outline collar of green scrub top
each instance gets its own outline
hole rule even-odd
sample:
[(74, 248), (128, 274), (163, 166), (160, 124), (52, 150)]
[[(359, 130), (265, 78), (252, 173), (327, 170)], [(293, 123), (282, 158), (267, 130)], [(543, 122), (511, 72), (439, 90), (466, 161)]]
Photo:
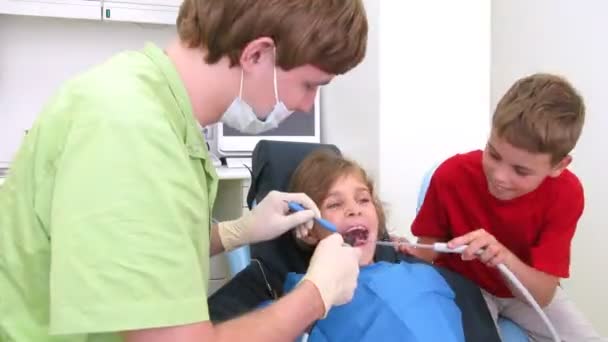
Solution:
[(182, 81), (173, 63), (165, 52), (153, 43), (146, 43), (143, 53), (155, 64), (166, 79), (169, 88), (180, 110), (180, 113), (169, 113), (170, 117), (178, 127), (183, 126), (175, 121), (183, 121), (175, 116), (181, 114), (186, 123), (186, 145), (190, 155), (206, 160), (208, 160), (208, 151), (199, 125), (194, 116), (189, 97)]

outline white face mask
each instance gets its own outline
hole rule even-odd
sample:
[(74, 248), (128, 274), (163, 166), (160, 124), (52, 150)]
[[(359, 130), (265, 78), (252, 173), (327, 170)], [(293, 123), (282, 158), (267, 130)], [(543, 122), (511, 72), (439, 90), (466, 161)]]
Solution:
[(277, 88), (276, 65), (274, 68), (274, 82), (275, 106), (269, 115), (267, 115), (265, 120), (258, 119), (252, 107), (242, 99), (243, 85), (243, 72), (241, 69), (241, 75), (239, 96), (234, 100), (222, 117), (222, 122), (227, 125), (241, 132), (251, 134), (258, 134), (275, 128), (293, 112), (287, 109), (283, 102), (279, 100)]

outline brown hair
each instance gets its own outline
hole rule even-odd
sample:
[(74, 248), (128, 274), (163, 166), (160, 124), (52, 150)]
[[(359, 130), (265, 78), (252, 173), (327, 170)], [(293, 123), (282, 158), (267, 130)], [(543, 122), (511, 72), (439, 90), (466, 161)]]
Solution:
[(378, 236), (380, 237), (384, 235), (386, 231), (386, 222), (384, 209), (375, 191), (373, 182), (362, 167), (355, 162), (345, 158), (332, 150), (321, 148), (309, 154), (299, 165), (292, 176), (289, 188), (289, 192), (301, 192), (307, 194), (319, 207), (325, 199), (332, 185), (341, 178), (350, 175), (356, 175), (363, 181), (368, 188), (377, 212), (379, 225), (378, 230)]
[(520, 79), (510, 88), (497, 105), (492, 121), (493, 132), (514, 146), (532, 153), (550, 153), (552, 163), (557, 163), (569, 154), (575, 146), (582, 131), (585, 115), (585, 106), (582, 98), (567, 80), (558, 76), (549, 74), (536, 74)]
[(238, 65), (241, 52), (247, 44), (260, 37), (271, 37), (276, 44), (277, 65), (284, 70), (310, 64), (330, 74), (343, 74), (361, 62), (365, 54), (366, 48), (368, 27), (365, 10), (361, 0), (184, 0), (180, 8), (177, 20), (177, 27), (180, 39), (191, 47), (202, 47), (207, 50), (206, 63), (214, 64), (226, 55), (230, 58), (231, 66)]

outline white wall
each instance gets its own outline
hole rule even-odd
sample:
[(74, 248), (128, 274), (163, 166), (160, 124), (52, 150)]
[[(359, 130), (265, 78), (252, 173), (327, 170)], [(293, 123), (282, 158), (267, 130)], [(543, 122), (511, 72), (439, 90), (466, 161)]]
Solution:
[(605, 93), (608, 85), (608, 46), (604, 35), (608, 30), (608, 2), (601, 0), (494, 0), (492, 11), (492, 103), (496, 103), (502, 94), (515, 79), (527, 74), (539, 71), (559, 73), (570, 79), (583, 95), (587, 105), (587, 117), (582, 137), (575, 151), (573, 170), (580, 177), (586, 191), (586, 207), (574, 241), (571, 279), (565, 282), (564, 286), (580, 307), (589, 317), (601, 333), (608, 336), (608, 316), (604, 313), (608, 303), (606, 288), (608, 282), (606, 249), (608, 214), (606, 199), (608, 192), (608, 184), (605, 179), (608, 166), (608, 156), (603, 147), (607, 146), (606, 133), (608, 129), (608, 98)]
[(10, 161), (16, 151), (26, 129), (28, 129), (44, 104), (63, 81), (123, 49), (141, 49), (146, 41), (152, 41), (164, 46), (175, 30), (174, 27), (155, 25), (143, 25), (109, 22), (104, 23), (91, 21), (0, 15), (0, 161)]
[(361, 163), (378, 182), (379, 178), (379, 114), (380, 110), (379, 63), (380, 1), (376, 0), (364, 0), (368, 17), (369, 29), (369, 36), (366, 56), (362, 63), (345, 75), (339, 76), (322, 90), (322, 108), (323, 112), (322, 121), (322, 138), (324, 142), (335, 144), (340, 147), (343, 153)]
[(380, 121), (379, 150), (380, 188), (383, 199), (389, 203), (389, 225), (400, 234), (409, 234), (411, 222), (414, 218), (417, 195), (423, 174), (436, 163), (453, 154), (483, 147), (488, 133), (490, 113), (489, 95), (490, 45), (490, 1), (461, 1), (427, 0), (423, 1), (383, 1), (380, 10)]

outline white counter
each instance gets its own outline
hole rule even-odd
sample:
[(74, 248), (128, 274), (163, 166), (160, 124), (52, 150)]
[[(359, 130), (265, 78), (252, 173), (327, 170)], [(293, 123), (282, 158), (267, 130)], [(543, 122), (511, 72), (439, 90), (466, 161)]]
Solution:
[(222, 166), (223, 167), (217, 167), (216, 170), (218, 174), (218, 176), (220, 180), (234, 179), (240, 179), (244, 180), (250, 178), (250, 173), (248, 169), (243, 167), (244, 168), (230, 168)]
[[(249, 180), (250, 176), (249, 170), (245, 168), (236, 168), (220, 167), (216, 169), (218, 174), (219, 179), (224, 180)], [(0, 176), (0, 184), (4, 183), (5, 178), (2, 176)]]

